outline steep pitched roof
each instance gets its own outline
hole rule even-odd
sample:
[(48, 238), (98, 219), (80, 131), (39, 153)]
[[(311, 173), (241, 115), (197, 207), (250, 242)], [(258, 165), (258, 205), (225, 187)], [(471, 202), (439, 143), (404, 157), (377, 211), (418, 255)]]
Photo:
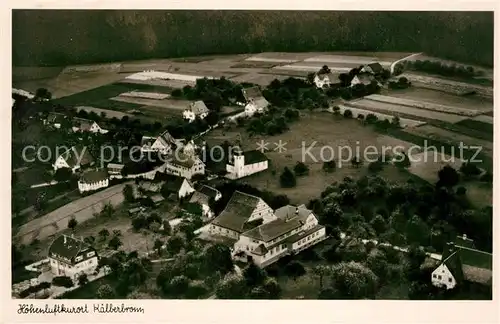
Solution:
[(355, 76), (362, 84), (366, 85), (370, 84), (374, 79), (372, 75), (368, 73), (360, 73)]
[(249, 150), (251, 151), (247, 151), (243, 152), (244, 157), (245, 161), (245, 165), (247, 165), (261, 162), (268, 161), (268, 159), (266, 155), (260, 151), (258, 150)]
[(69, 166), (71, 168), (78, 165), (84, 166), (94, 162), (94, 160), (87, 147), (79, 146), (74, 146), (69, 149), (60, 155), (66, 162)]
[(73, 262), (75, 257), (82, 251), (91, 249), (90, 245), (89, 245), (82, 240), (66, 235), (62, 235), (54, 240), (49, 248), (49, 256), (56, 255), (54, 256), (60, 259), (64, 259), (69, 262)]
[(81, 182), (88, 183), (88, 184), (95, 183), (101, 181), (102, 181), (108, 178), (108, 170), (106, 169), (100, 169), (96, 170), (93, 170), (87, 171), (83, 173), (80, 179)]
[(220, 192), (216, 189), (212, 187), (205, 185), (203, 185), (197, 190), (210, 198), (215, 198)]
[(237, 191), (235, 191), (224, 209), (212, 222), (212, 224), (219, 226), (241, 233), (243, 232), (244, 226), (257, 206), (261, 198)]
[(164, 146), (167, 146), (176, 144), (176, 140), (174, 138), (168, 131), (169, 130), (165, 130), (164, 132), (159, 135), (157, 139), (161, 141)]
[(269, 102), (263, 97), (258, 97), (260, 98), (255, 98), (250, 100), (250, 101), (255, 107), (259, 109), (263, 109), (269, 106)]
[(375, 74), (381, 73), (383, 70), (383, 68), (381, 64), (377, 62), (372, 63), (368, 64), (368, 65)]
[(335, 74), (331, 73), (318, 73), (316, 74), (320, 80), (325, 81), (325, 79), (327, 79), (331, 82), (332, 82), (337, 79), (336, 78)]
[(244, 233), (243, 235), (266, 242), (268, 242), (276, 238), (304, 225), (308, 217), (312, 212), (303, 205), (298, 207), (287, 205), (275, 211), (275, 215), (279, 218), (268, 223), (263, 224)]
[(242, 89), (242, 93), (244, 97), (247, 102), (251, 100), (252, 99), (256, 99), (262, 97), (262, 94), (259, 87), (257, 86), (253, 86), (255, 87), (244, 88)]
[(163, 187), (165, 187), (168, 192), (177, 193), (178, 193), (181, 188), (183, 183), (185, 179), (186, 178), (173, 175), (166, 174), (162, 174), (160, 179), (165, 181)]
[(204, 113), (208, 113), (209, 111), (209, 109), (208, 109), (203, 101), (197, 101), (193, 103), (190, 103), (190, 111), (194, 113), (196, 115), (200, 115)]
[(203, 205), (207, 205), (209, 203), (210, 197), (207, 195), (199, 191), (195, 191), (195, 192), (191, 197), (189, 202), (192, 203), (198, 203)]
[(89, 131), (94, 123), (95, 123), (95, 121), (87, 119), (76, 117), (74, 117), (73, 120), (74, 126), (78, 127), (80, 130), (85, 131)]

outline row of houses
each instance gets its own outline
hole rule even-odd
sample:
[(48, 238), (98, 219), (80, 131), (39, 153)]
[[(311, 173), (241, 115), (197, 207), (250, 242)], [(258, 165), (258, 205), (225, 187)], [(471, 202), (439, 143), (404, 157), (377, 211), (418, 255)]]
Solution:
[(59, 129), (61, 128), (63, 124), (68, 123), (71, 125), (71, 129), (75, 132), (85, 132), (105, 134), (109, 130), (104, 129), (95, 121), (88, 119), (76, 117), (70, 119), (65, 115), (61, 113), (54, 112), (50, 112), (44, 122), (45, 125)]
[[(354, 75), (350, 82), (350, 86), (352, 87), (358, 84), (368, 85), (374, 81), (378, 83), (377, 78), (383, 74), (384, 70), (381, 64), (376, 62), (375, 62), (362, 66), (359, 72)], [(336, 74), (329, 72), (325, 71), (322, 69), (316, 73), (314, 77), (314, 83), (317, 88), (327, 88), (336, 84), (338, 84), (338, 78)]]

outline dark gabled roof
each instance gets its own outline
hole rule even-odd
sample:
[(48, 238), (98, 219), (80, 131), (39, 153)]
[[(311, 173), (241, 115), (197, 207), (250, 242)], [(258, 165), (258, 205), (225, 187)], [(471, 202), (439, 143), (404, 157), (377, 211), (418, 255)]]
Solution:
[(47, 117), (47, 122), (52, 123), (61, 123), (65, 118), (66, 120), (66, 115), (62, 114), (63, 113), (50, 112)]
[(245, 161), (245, 165), (247, 165), (261, 162), (268, 161), (268, 159), (266, 155), (265, 154), (258, 150), (250, 150), (252, 151), (247, 151), (243, 152), (244, 157)]
[(175, 176), (175, 175), (166, 174), (162, 174), (160, 179), (165, 181), (163, 187), (165, 187), (168, 192), (177, 193), (178, 193), (185, 179), (184, 177)]
[(192, 203), (198, 203), (203, 205), (204, 204), (208, 204), (209, 202), (210, 197), (201, 192), (197, 191), (195, 191), (193, 195), (191, 197), (189, 202)]
[(464, 274), (462, 270), (462, 264), (460, 259), (459, 252), (458, 250), (455, 250), (445, 258), (444, 257), (442, 263), (446, 265), (446, 266), (454, 276), (456, 281), (461, 282), (464, 278)]
[(276, 238), (304, 225), (308, 217), (312, 212), (303, 205), (297, 207), (288, 205), (280, 208), (275, 211), (275, 215), (279, 218), (268, 223), (261, 225), (246, 232), (243, 235), (266, 242), (268, 242)]
[(256, 99), (262, 97), (263, 97), (260, 88), (257, 86), (253, 86), (255, 87), (244, 88), (242, 89), (242, 93), (244, 97), (247, 102), (251, 100), (252, 99)]
[(377, 62), (372, 63), (368, 64), (368, 65), (372, 70), (375, 74), (381, 73), (383, 70), (383, 68), (381, 64)]
[(283, 242), (279, 242), (276, 244), (285, 243), (292, 243), (292, 244), (309, 235), (323, 228), (324, 228), (324, 226), (319, 224), (314, 227), (306, 230), (303, 230), (291, 236), (286, 238)]
[(356, 77), (360, 80), (360, 82), (366, 85), (371, 83), (371, 82), (375, 80), (371, 74), (369, 73), (360, 73), (355, 76)]
[(248, 220), (260, 201), (260, 198), (244, 193), (237, 191), (235, 191), (224, 209), (212, 222), (213, 225), (219, 226), (241, 233), (243, 232), (245, 224)]
[(81, 165), (82, 166), (87, 165), (95, 161), (94, 160), (87, 147), (84, 147), (79, 145), (72, 147), (60, 155), (66, 162), (70, 166), (68, 167), (72, 168), (77, 165)]
[(200, 100), (190, 104), (189, 108), (191, 112), (192, 112), (196, 115), (200, 115), (204, 113), (208, 113), (209, 111), (204, 102)]
[(82, 240), (66, 235), (62, 235), (55, 239), (49, 248), (49, 256), (52, 256), (52, 254), (59, 258), (69, 262), (73, 262), (73, 260), (80, 252), (91, 249), (90, 245), (89, 245)]
[(201, 193), (202, 193), (210, 198), (215, 198), (220, 192), (216, 189), (212, 187), (205, 185), (201, 185), (199, 189), (197, 190)]
[(166, 130), (162, 133), (161, 133), (159, 137), (166, 143), (169, 144), (175, 144), (176, 142), (174, 138), (168, 131), (169, 130)]
[(93, 170), (87, 171), (83, 173), (80, 179), (80, 181), (87, 184), (94, 183), (104, 180), (108, 178), (108, 170), (106, 169), (100, 169), (96, 170)]

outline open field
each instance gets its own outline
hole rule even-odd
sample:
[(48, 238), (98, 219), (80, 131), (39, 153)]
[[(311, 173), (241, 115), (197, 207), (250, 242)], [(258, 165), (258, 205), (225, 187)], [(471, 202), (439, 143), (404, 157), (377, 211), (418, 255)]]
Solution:
[(83, 106), (79, 106), (75, 108), (77, 109), (77, 111), (85, 110), (89, 113), (94, 112), (100, 115), (103, 113), (106, 115), (106, 118), (116, 118), (121, 119), (125, 116), (127, 116), (130, 118), (135, 118), (135, 116), (131, 114), (128, 114), (113, 110), (97, 108), (93, 107)]
[(439, 150), (435, 152), (431, 150), (427, 150), (427, 151), (420, 153), (410, 155), (411, 165), (408, 169), (411, 173), (431, 183), (435, 183), (438, 179), (438, 171), (444, 167), (444, 166), (449, 165), (458, 170), (462, 164), (462, 162), (459, 158), (459, 156), (454, 157), (444, 153)]
[[(363, 167), (355, 168), (351, 166), (348, 147), (354, 155), (358, 149), (363, 160), (365, 150), (368, 159), (375, 159), (377, 155), (372, 155), (373, 150), (366, 147), (375, 147), (381, 154), (383, 147), (400, 145), (406, 147), (409, 143), (395, 139), (387, 141), (372, 129), (364, 126), (356, 120), (347, 120), (342, 117), (336, 117), (329, 113), (306, 114), (298, 121), (290, 125), (290, 130), (280, 135), (272, 136), (255, 136), (251, 137), (242, 129), (236, 129), (229, 131), (224, 131), (217, 129), (209, 133), (205, 138), (209, 144), (216, 143), (221, 143), (226, 139), (230, 141), (234, 140), (239, 132), (241, 136), (243, 150), (249, 150), (256, 149), (258, 143), (263, 140), (269, 143), (268, 147), (270, 151), (266, 153), (271, 162), (268, 170), (243, 179), (240, 181), (257, 187), (289, 196), (293, 203), (307, 203), (310, 199), (317, 198), (326, 187), (335, 181), (340, 181), (347, 176), (357, 178), (367, 174), (367, 162)], [(293, 188), (281, 188), (279, 182), (279, 176), (285, 166), (293, 169), (297, 161), (303, 161), (310, 169), (308, 176), (297, 177), (297, 186)], [(407, 179), (408, 175), (401, 172), (389, 164), (380, 174), (395, 181), (403, 181)], [(332, 156), (337, 162), (337, 170), (331, 173), (327, 173), (322, 170), (323, 160), (330, 160)], [(285, 144), (286, 151), (281, 153), (273, 151), (280, 140)], [(340, 156), (344, 159), (339, 166)], [(312, 157), (306, 153), (310, 152)]]
[(480, 111), (476, 110), (460, 108), (457, 107), (416, 100), (400, 98), (389, 96), (374, 94), (363, 97), (366, 99), (378, 102), (405, 106), (427, 110), (452, 114), (471, 117), (479, 115)]
[(15, 82), (19, 82), (31, 80), (48, 79), (57, 77), (63, 70), (63, 67), (12, 67), (12, 80)]
[(494, 122), (494, 118), (492, 116), (480, 115), (473, 118), (472, 119), (472, 120), (477, 121), (483, 123), (492, 124), (493, 126)]
[[(474, 118), (475, 119), (467, 119), (459, 122), (455, 124), (469, 129), (472, 131), (477, 131), (491, 135), (491, 140), (493, 140), (493, 134), (494, 128), (493, 123), (485, 122), (481, 120), (478, 120)], [(491, 117), (489, 116), (481, 116), (484, 117)]]
[(150, 99), (161, 100), (170, 97), (170, 94), (166, 93), (148, 92), (133, 91), (129, 92), (120, 94), (120, 96), (124, 97), (139, 98)]
[(94, 217), (94, 213), (101, 211), (105, 203), (110, 202), (113, 206), (117, 206), (123, 202), (123, 196), (122, 191), (126, 183), (122, 183), (78, 200), (62, 207), (41, 217), (27, 223), (20, 227), (16, 237), (22, 244), (28, 244), (36, 239), (43, 240), (67, 228), (68, 221), (73, 215), (79, 224)]
[[(353, 117), (356, 118), (360, 114), (364, 115), (365, 118), (368, 114), (372, 114), (376, 116), (377, 116), (377, 118), (381, 120), (385, 119), (392, 120), (395, 114), (386, 114), (375, 111), (357, 108), (344, 106), (345, 105), (339, 105), (340, 111), (342, 115), (347, 108), (353, 112)], [(418, 126), (423, 125), (426, 123), (418, 120), (414, 120), (406, 118), (400, 118), (400, 122), (401, 126), (406, 127), (414, 127)]]
[(357, 66), (374, 62), (379, 62), (383, 66), (389, 66), (393, 61), (384, 61), (374, 57), (367, 56), (331, 55), (323, 55), (314, 57), (303, 60), (305, 62), (319, 62), (327, 64), (353, 64), (357, 65)]
[(275, 62), (272, 62), (252, 61), (250, 59), (250, 61), (240, 62), (236, 64), (231, 66), (231, 68), (271, 68), (279, 64)]
[(247, 82), (257, 84), (262, 86), (266, 86), (270, 84), (274, 79), (283, 80), (288, 78), (288, 76), (279, 75), (267, 74), (251, 73), (247, 73), (249, 74), (243, 74), (239, 76), (231, 78), (232, 81), (239, 83)]
[(125, 82), (124, 83), (141, 85), (152, 86), (159, 86), (174, 89), (178, 88), (182, 88), (188, 85), (192, 86), (193, 84), (192, 82), (175, 80), (136, 80), (128, 79), (123, 81), (119, 81), (119, 83)]
[(431, 119), (454, 123), (458, 122), (462, 120), (467, 119), (467, 117), (452, 114), (437, 112), (416, 108), (405, 106), (400, 105), (376, 102), (368, 99), (359, 99), (361, 100), (349, 101), (346, 105), (362, 109), (372, 110), (382, 112), (389, 112), (392, 114), (400, 116), (401, 114), (424, 118), (427, 119)]
[(123, 102), (131, 103), (143, 106), (151, 106), (160, 108), (169, 109), (180, 110), (181, 112), (188, 107), (190, 101), (184, 100), (178, 100), (168, 99), (160, 100), (140, 98), (118, 96), (110, 98), (111, 100)]
[(469, 146), (471, 147), (478, 146), (482, 147), (482, 152), (487, 154), (492, 157), (493, 151), (493, 143), (491, 142), (475, 138), (465, 135), (443, 129), (430, 125), (424, 125), (422, 126), (406, 130), (406, 132), (412, 133), (423, 136), (433, 139), (437, 139), (456, 145), (462, 142), (464, 146)]
[(458, 108), (478, 110), (485, 112), (493, 110), (493, 104), (492, 100), (474, 96), (458, 96), (446, 93), (441, 91), (422, 88), (414, 87), (409, 87), (411, 88), (401, 90), (391, 91), (388, 94), (392, 97), (414, 100), (421, 100), (438, 104), (453, 106)]
[[(301, 71), (308, 72), (310, 73), (319, 71), (323, 65), (317, 65), (319, 64), (311, 65), (307, 65), (300, 63), (299, 64), (293, 65), (286, 65), (274, 67), (273, 70), (284, 70)], [(334, 73), (345, 73), (349, 72), (352, 68), (348, 67), (337, 67), (331, 66), (333, 67), (329, 67), (333, 74)]]

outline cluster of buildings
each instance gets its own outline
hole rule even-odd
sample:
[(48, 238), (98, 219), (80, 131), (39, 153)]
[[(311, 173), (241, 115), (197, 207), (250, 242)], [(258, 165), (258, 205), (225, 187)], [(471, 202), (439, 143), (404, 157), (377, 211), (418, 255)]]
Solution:
[(45, 125), (53, 127), (59, 129), (66, 123), (71, 126), (71, 129), (75, 132), (85, 132), (105, 134), (109, 131), (98, 125), (98, 123), (92, 120), (83, 118), (77, 117), (70, 119), (64, 114), (55, 112), (50, 112), (44, 122)]
[[(375, 81), (378, 83), (377, 79), (384, 73), (384, 69), (380, 63), (374, 62), (363, 66), (359, 68), (357, 72), (350, 81), (350, 87), (354, 86), (358, 84), (368, 85)], [(338, 84), (338, 75), (322, 69), (314, 75), (314, 83), (317, 88), (323, 89)]]

